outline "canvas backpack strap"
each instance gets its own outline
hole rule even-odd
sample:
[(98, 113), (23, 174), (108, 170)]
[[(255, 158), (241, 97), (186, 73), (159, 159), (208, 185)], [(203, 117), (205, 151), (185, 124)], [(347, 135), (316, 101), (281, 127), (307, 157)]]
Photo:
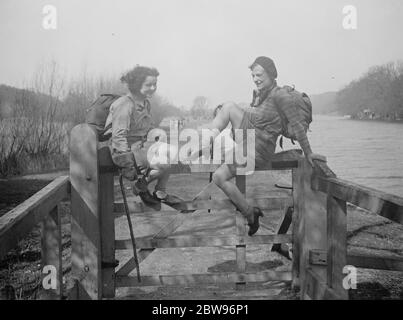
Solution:
[[(286, 134), (288, 121), (284, 113), (281, 109), (277, 102), (274, 99), (274, 103), (276, 110), (277, 110), (281, 120), (283, 131), (284, 134)], [(281, 88), (277, 87), (277, 88), (273, 90), (277, 90), (275, 91), (281, 90)]]

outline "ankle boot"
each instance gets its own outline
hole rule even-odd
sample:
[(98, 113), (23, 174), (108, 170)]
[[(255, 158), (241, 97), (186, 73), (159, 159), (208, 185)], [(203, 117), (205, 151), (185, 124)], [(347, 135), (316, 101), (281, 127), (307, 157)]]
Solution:
[(253, 210), (247, 219), (248, 219), (248, 224), (249, 228), (248, 235), (251, 236), (257, 232), (260, 226), (259, 221), (259, 217), (263, 217), (263, 214), (259, 207), (253, 207)]

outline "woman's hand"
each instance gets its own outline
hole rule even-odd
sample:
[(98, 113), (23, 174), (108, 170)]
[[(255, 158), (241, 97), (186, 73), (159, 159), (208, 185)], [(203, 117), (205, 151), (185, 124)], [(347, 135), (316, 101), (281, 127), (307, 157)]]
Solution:
[(313, 160), (317, 160), (320, 161), (325, 162), (327, 161), (325, 156), (319, 155), (320, 154), (311, 153), (309, 154), (307, 154), (306, 157), (308, 161), (313, 168), (314, 165)]

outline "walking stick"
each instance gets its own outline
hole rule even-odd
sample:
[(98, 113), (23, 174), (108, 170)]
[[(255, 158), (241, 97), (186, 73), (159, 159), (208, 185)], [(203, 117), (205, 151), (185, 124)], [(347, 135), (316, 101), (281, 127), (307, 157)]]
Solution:
[[(213, 157), (214, 153), (213, 155), (214, 145), (214, 139), (210, 144), (210, 158), (213, 163)], [(212, 182), (213, 172), (210, 172), (209, 175), (209, 183), (211, 183)], [(211, 209), (208, 209), (208, 213), (212, 212), (211, 211)], [(209, 199), (210, 201), (212, 198), (210, 194)]]
[(126, 195), (123, 184), (123, 176), (120, 172), (119, 181), (121, 190), (123, 198), (125, 210), (126, 215), (128, 222), (130, 233), (132, 244), (133, 251), (133, 255), (137, 271), (137, 276), (138, 282), (141, 282), (140, 272), (139, 263), (137, 255), (137, 252), (133, 229), (131, 221), (127, 202)]

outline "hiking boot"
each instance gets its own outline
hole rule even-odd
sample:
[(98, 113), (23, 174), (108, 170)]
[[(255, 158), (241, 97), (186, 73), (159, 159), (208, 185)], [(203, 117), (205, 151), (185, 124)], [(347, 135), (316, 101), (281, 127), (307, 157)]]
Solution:
[(158, 191), (154, 191), (153, 195), (155, 199), (156, 199), (168, 205), (172, 205), (179, 204), (184, 201), (183, 200), (176, 196), (167, 194), (166, 192), (156, 190)]
[(259, 217), (263, 217), (263, 214), (259, 207), (253, 207), (253, 210), (251, 214), (247, 217), (248, 223), (249, 228), (248, 235), (251, 236), (257, 232), (260, 226), (259, 221)]
[(141, 199), (145, 205), (159, 211), (160, 209), (161, 211), (161, 201), (160, 201), (151, 195), (151, 194), (148, 190), (146, 191), (142, 191), (138, 193), (138, 195)]
[(133, 183), (132, 184), (132, 188), (133, 192), (136, 196), (140, 194), (142, 192), (149, 192), (148, 189), (148, 184), (146, 180), (145, 180), (144, 177), (138, 179)]

